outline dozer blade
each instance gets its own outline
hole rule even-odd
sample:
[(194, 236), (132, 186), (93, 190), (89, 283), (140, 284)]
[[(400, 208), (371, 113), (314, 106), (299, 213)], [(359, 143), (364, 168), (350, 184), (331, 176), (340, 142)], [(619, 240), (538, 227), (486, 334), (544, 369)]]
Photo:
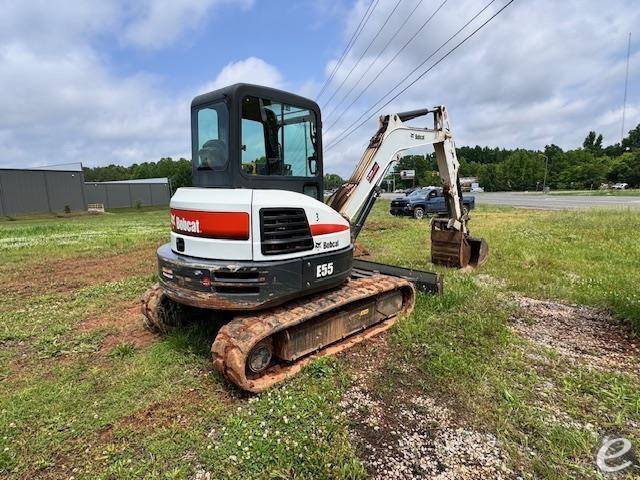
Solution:
[(458, 268), (476, 268), (485, 263), (488, 257), (488, 246), (485, 239), (469, 236), (461, 231), (448, 227), (448, 219), (435, 219), (432, 221), (431, 238), (431, 259), (432, 263), (449, 267)]

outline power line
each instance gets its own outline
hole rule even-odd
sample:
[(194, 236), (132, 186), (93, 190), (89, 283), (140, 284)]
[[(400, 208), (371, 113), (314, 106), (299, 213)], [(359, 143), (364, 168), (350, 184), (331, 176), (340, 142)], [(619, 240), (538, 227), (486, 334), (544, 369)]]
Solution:
[(335, 89), (333, 93), (328, 100), (324, 103), (323, 107), (329, 104), (348, 79), (359, 64), (375, 41), (384, 29), (387, 24), (397, 9), (400, 4), (403, 0), (398, 0), (392, 10), (389, 14), (380, 28), (378, 28), (376, 33), (371, 40), (365, 49), (361, 54), (355, 63), (351, 68), (348, 73), (337, 88)]
[(382, 49), (375, 58), (371, 61), (366, 69), (360, 76), (357, 81), (353, 84), (349, 90), (342, 98), (325, 117), (326, 118), (330, 117), (333, 113), (344, 101), (351, 93), (364, 77), (370, 70), (387, 48), (400, 32), (405, 25), (412, 17), (415, 12), (424, 1), (425, 0), (419, 0), (418, 2), (392, 36), (391, 36)]
[(341, 64), (346, 55), (361, 32), (360, 28), (365, 20), (370, 10), (374, 4), (373, 0), (368, 6), (359, 23), (342, 53), (338, 61), (334, 67), (330, 75), (324, 82), (319, 93), (318, 92), (317, 99), (321, 96), (333, 78), (337, 70)]
[[(474, 15), (461, 27), (443, 43), (428, 56), (417, 66), (397, 83), (382, 97), (364, 112), (353, 122), (339, 134), (336, 138), (337, 139), (359, 121), (379, 103), (383, 101), (388, 96), (433, 57), (452, 40), (456, 37), (492, 5), (497, 0), (490, 0), (487, 4)], [(383, 68), (365, 88), (351, 103), (343, 112), (325, 131), (324, 133), (328, 132), (351, 107), (366, 90), (381, 74), (388, 66), (392, 62), (388, 62)], [(445, 0), (440, 6), (427, 20), (430, 20), (447, 1)], [(399, 55), (403, 49), (401, 49), (392, 60)], [(403, 47), (408, 46), (407, 42)]]
[[(354, 128), (348, 132), (340, 139), (335, 141), (327, 147), (327, 150), (336, 146), (360, 128), (374, 115), (388, 105), (399, 96), (407, 90), (456, 50), (491, 21), (512, 3), (516, 0), (510, 0), (510, 1), (461, 41), (457, 44), (427, 69), (400, 91)], [(388, 94), (380, 99), (374, 106), (385, 98)], [(395, 86), (392, 91), (396, 88)]]
[(335, 74), (346, 56), (355, 43), (362, 32), (371, 15), (379, 2), (379, 0), (375, 0), (370, 3), (361, 20), (342, 53), (338, 61), (334, 67), (329, 77), (325, 80), (321, 89), (316, 98), (319, 99), (332, 80)]
[(625, 83), (622, 115), (621, 138), (621, 145), (624, 138), (625, 120), (626, 108), (627, 98), (628, 84), (629, 68), (629, 64), (631, 44), (631, 32), (629, 32), (628, 39), (628, 44), (626, 66)]
[(432, 13), (420, 27), (403, 45), (396, 53), (369, 82), (365, 87), (351, 102), (342, 112), (328, 127), (325, 131), (325, 133), (329, 131), (332, 128), (369, 88), (402, 52), (417, 36), (431, 20), (444, 6), (448, 0), (443, 0), (436, 10)]
[[(352, 128), (352, 126), (371, 110), (401, 84), (414, 72), (412, 72), (408, 75), (370, 108), (346, 129), (342, 132), (342, 138), (338, 138), (333, 142), (327, 146), (326, 151), (336, 146), (364, 125), (370, 118), (381, 110), (412, 86), (456, 50), (477, 33), (516, 0), (510, 0), (489, 18), (441, 57), (428, 68), (395, 95), (366, 118), (359, 124)], [(461, 28), (463, 29), (480, 14), (485, 9), (496, 0), (492, 0), (489, 4)], [(462, 30), (459, 30), (436, 50), (436, 52), (439, 50), (458, 34)], [(419, 67), (426, 63), (427, 59)]]

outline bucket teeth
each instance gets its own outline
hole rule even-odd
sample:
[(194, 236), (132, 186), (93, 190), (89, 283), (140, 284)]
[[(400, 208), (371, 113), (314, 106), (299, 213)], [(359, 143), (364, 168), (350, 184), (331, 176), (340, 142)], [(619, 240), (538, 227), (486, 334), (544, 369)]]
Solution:
[(471, 256), (469, 266), (476, 268), (481, 266), (487, 261), (489, 252), (487, 242), (483, 238), (475, 237), (467, 237), (467, 241), (469, 244), (471, 251)]

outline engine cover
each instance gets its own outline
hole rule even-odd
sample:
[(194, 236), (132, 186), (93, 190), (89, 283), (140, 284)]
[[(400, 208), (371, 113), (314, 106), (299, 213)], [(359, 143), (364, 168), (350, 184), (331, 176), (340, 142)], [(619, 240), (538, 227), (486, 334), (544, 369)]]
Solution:
[(341, 250), (351, 245), (349, 222), (327, 205), (304, 194), (281, 190), (226, 189), (210, 188), (179, 188), (171, 200), (171, 249), (178, 254), (203, 259), (237, 261), (269, 261), (291, 259)]

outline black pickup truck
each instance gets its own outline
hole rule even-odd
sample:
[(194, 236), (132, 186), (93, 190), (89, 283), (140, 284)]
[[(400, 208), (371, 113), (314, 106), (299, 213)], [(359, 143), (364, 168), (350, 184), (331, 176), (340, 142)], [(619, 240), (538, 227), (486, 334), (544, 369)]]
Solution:
[[(420, 219), (429, 214), (446, 214), (447, 212), (445, 201), (441, 188), (432, 188), (430, 189), (424, 189), (416, 190), (404, 197), (397, 197), (391, 201), (390, 212), (393, 215), (405, 215)], [(463, 214), (465, 214), (475, 207), (475, 198), (472, 196), (463, 196)]]

